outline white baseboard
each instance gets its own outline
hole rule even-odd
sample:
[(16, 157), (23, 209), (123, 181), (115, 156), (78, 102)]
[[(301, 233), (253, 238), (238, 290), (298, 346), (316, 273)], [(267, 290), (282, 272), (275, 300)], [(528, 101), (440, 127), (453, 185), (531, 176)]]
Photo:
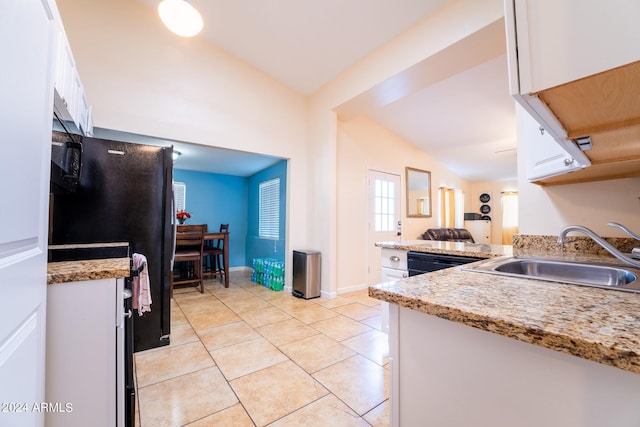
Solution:
[(251, 273), (253, 272), (253, 269), (249, 267), (243, 266), (239, 266), (241, 267), (230, 267), (229, 270), (231, 272), (245, 271)]
[(340, 288), (337, 290), (337, 294), (342, 294), (368, 289), (369, 285), (367, 284), (357, 284), (359, 285), (355, 285), (347, 287)]

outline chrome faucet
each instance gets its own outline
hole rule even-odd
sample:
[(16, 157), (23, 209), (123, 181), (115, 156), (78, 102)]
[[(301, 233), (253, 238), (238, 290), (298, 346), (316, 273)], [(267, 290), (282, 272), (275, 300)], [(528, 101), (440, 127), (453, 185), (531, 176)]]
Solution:
[[(616, 258), (628, 265), (638, 268), (640, 268), (640, 261), (635, 260), (621, 252), (601, 237), (588, 228), (580, 225), (570, 225), (563, 228), (559, 234), (557, 241), (558, 243), (562, 244), (566, 243), (566, 237), (569, 232), (576, 231), (583, 233), (592, 239)], [(610, 223), (607, 225), (615, 226), (617, 227), (616, 223)], [(622, 229), (627, 233), (626, 227)], [(624, 227), (622, 226), (618, 228)]]

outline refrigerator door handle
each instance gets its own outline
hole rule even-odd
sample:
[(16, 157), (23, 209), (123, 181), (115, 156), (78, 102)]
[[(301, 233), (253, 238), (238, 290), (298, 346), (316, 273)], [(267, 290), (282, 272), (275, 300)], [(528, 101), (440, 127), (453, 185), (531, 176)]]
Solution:
[(171, 192), (172, 190), (171, 197), (172, 217), (171, 221), (172, 225), (172, 245), (170, 265), (170, 272), (173, 272), (176, 243), (177, 223), (176, 218), (177, 210), (176, 212), (175, 194), (175, 190), (172, 182)]

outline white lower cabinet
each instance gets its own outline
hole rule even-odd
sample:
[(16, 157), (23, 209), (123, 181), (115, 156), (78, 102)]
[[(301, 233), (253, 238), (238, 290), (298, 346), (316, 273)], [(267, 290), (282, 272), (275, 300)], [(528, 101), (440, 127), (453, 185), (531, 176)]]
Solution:
[(45, 397), (48, 408), (45, 419), (47, 427), (101, 427), (121, 426), (123, 421), (117, 414), (117, 390), (124, 382), (124, 370), (118, 366), (118, 354), (124, 355), (124, 335), (117, 330), (122, 328), (124, 279), (102, 279), (98, 280), (52, 284), (48, 285), (47, 296), (46, 385)]
[[(400, 280), (408, 277), (407, 255), (407, 251), (387, 248), (382, 248), (381, 273), (381, 282), (396, 280)], [(389, 303), (385, 302), (382, 302), (381, 307), (381, 328), (383, 332), (388, 333), (389, 331)]]
[(418, 427), (427, 426), (450, 427), (468, 426), (521, 427), (557, 426), (570, 427), (634, 427), (640, 425), (640, 406), (632, 404), (640, 399), (640, 375), (492, 333), (392, 304), (390, 308), (391, 426)]

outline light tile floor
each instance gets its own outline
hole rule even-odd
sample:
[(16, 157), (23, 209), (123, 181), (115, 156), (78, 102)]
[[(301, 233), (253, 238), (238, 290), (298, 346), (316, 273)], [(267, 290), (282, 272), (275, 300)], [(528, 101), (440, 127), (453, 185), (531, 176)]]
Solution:
[(275, 292), (251, 282), (247, 273), (231, 273), (229, 289), (216, 280), (205, 281), (205, 292), (201, 295), (195, 288), (175, 290), (172, 302), (172, 332), (169, 346), (136, 353), (134, 358), (137, 392), (136, 422), (139, 427), (180, 426), (366, 426), (381, 427), (389, 425), (389, 376), (387, 335), (380, 331), (380, 301), (368, 297), (366, 290), (341, 295), (334, 299), (319, 298), (306, 300), (296, 298), (286, 291)]

